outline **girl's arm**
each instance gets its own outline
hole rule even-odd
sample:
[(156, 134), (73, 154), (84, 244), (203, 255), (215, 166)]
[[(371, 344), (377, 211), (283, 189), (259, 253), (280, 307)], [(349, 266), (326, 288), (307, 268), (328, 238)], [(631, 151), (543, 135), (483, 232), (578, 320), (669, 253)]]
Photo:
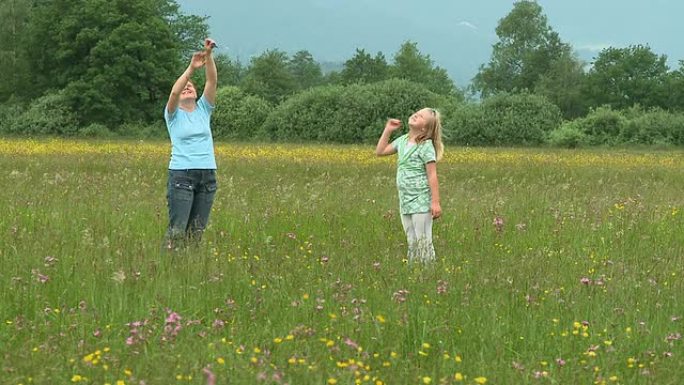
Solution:
[(190, 63), (182, 75), (177, 79), (172, 88), (166, 107), (169, 114), (173, 114), (178, 107), (181, 93), (189, 81), (195, 69), (201, 67), (203, 64), (203, 59), (204, 53), (194, 53)]
[(440, 204), (439, 186), (437, 174), (436, 162), (433, 161), (426, 164), (426, 168), (429, 186), (431, 191), (431, 211), (432, 215), (435, 219), (440, 217), (442, 212)]
[(211, 39), (207, 38), (205, 41), (205, 61), (206, 65), (205, 69), (206, 79), (205, 85), (203, 93), (206, 99), (209, 103), (213, 105), (215, 104), (217, 85), (217, 70), (215, 62), (212, 53), (213, 47), (215, 47), (215, 42)]
[(396, 153), (396, 149), (389, 143), (389, 139), (393, 131), (397, 130), (401, 125), (401, 121), (397, 119), (389, 119), (377, 144), (375, 153), (378, 156), (390, 155)]

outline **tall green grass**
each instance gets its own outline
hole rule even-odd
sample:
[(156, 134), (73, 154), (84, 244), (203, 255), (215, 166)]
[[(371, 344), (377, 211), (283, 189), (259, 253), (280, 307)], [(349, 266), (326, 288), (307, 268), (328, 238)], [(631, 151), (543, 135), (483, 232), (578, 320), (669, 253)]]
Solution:
[[(439, 261), (430, 267), (405, 263), (406, 244), (399, 219), (392, 161), (373, 163), (335, 161), (336, 152), (361, 150), (357, 147), (331, 147), (329, 158), (306, 161), (219, 155), (219, 189), (208, 228), (201, 245), (170, 256), (160, 251), (166, 221), (165, 193), (167, 157), (158, 154), (0, 155), (0, 384), (206, 384), (215, 375), (217, 384), (457, 384), (680, 384), (683, 370), (684, 275), (684, 175), (680, 168), (631, 162), (632, 153), (605, 153), (621, 161), (572, 165), (561, 160), (597, 156), (596, 152), (545, 152), (541, 150), (509, 150), (511, 162), (468, 161), (468, 152), (438, 165), (444, 216), (434, 223), (435, 245)], [(558, 162), (514, 161), (541, 154), (558, 157)], [(669, 158), (684, 166), (679, 153), (658, 153), (657, 158)]]

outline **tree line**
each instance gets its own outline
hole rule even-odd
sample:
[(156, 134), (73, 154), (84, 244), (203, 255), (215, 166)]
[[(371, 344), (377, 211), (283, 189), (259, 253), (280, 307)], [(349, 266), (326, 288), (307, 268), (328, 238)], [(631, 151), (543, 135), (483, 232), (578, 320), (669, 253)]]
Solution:
[[(221, 87), (214, 119), (215, 137), (268, 140), (309, 140), (342, 142), (373, 141), (387, 116), (407, 116), (412, 110), (427, 105), (439, 107), (445, 115), (446, 142), (468, 145), (533, 145), (547, 143), (566, 146), (629, 143), (683, 144), (684, 140), (684, 61), (679, 61), (679, 69), (669, 69), (666, 55), (658, 55), (645, 45), (603, 49), (590, 64), (582, 62), (567, 43), (551, 28), (541, 6), (533, 1), (521, 0), (498, 24), (490, 61), (482, 65), (470, 85), (456, 85), (429, 56), (421, 52), (416, 42), (405, 41), (389, 59), (381, 52), (373, 53), (360, 49), (337, 70), (326, 72), (306, 49), (290, 55), (278, 49), (268, 50), (244, 63), (221, 53), (216, 59)], [(172, 83), (186, 65), (187, 59), (209, 32), (206, 18), (182, 13), (175, 0), (0, 0), (0, 42), (0, 133), (20, 135), (166, 136), (160, 114)]]

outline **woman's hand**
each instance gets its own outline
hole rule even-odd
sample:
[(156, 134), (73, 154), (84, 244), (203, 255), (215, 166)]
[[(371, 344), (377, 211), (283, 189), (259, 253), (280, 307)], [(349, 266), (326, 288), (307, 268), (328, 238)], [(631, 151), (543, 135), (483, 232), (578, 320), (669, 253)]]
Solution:
[(216, 42), (212, 39), (210, 38), (206, 38), (204, 42), (204, 48), (206, 52), (211, 52), (213, 49), (214, 48), (218, 47), (217, 46)]
[(205, 63), (206, 52), (195, 52), (192, 57), (191, 62), (190, 64), (193, 69), (197, 69), (202, 67)]

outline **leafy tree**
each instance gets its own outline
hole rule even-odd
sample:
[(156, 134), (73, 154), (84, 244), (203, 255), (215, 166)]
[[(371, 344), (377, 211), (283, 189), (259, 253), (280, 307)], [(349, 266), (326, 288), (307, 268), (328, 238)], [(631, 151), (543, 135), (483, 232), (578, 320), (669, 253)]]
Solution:
[[(188, 58), (196, 51), (203, 47), (201, 43), (208, 35), (208, 27), (207, 23), (208, 17), (203, 17), (185, 14), (180, 11), (180, 7), (176, 0), (152, 0), (158, 2), (160, 7), (160, 13), (166, 21), (179, 44), (181, 57)], [(219, 47), (222, 42), (218, 42)]]
[(584, 64), (577, 58), (573, 56), (568, 56), (570, 52), (566, 52), (557, 60), (553, 62), (547, 73), (541, 75), (535, 87), (535, 93), (545, 96), (550, 101), (558, 106), (561, 110), (564, 118), (569, 119), (573, 119), (585, 115), (587, 111), (588, 107), (587, 103), (582, 92), (582, 86), (585, 81), (586, 75), (584, 71)]
[(278, 104), (296, 91), (296, 83), (288, 65), (289, 59), (287, 53), (277, 50), (268, 50), (259, 56), (252, 59), (241, 84), (242, 88), (249, 93), (260, 97), (274, 104)]
[(666, 56), (654, 54), (648, 46), (634, 45), (624, 48), (607, 48), (600, 52), (588, 74), (585, 94), (594, 106), (608, 105), (616, 109), (622, 109), (638, 104), (646, 107), (665, 106), (664, 84), (666, 80), (668, 69), (666, 62)]
[(30, 13), (30, 0), (0, 0), (0, 21), (0, 40), (2, 44), (0, 48), (0, 84), (0, 103), (5, 102), (13, 98), (19, 98), (27, 96), (31, 96), (30, 77), (28, 62), (28, 52), (26, 48), (25, 35), (28, 25), (28, 20)]
[(665, 107), (672, 110), (684, 111), (684, 60), (680, 60), (680, 69), (671, 72), (665, 77), (664, 92), (666, 96), (665, 103)]
[(492, 57), (487, 65), (481, 67), (473, 82), (473, 88), (485, 97), (502, 91), (513, 92), (526, 90), (533, 91), (542, 77), (550, 72), (557, 60), (572, 58), (571, 47), (561, 41), (558, 34), (551, 29), (541, 7), (537, 2), (529, 0), (523, 0), (515, 3), (513, 9), (507, 16), (500, 20), (496, 30), (497, 35), (500, 39), (493, 47)]
[[(183, 67), (181, 52), (185, 49), (190, 49), (190, 41), (196, 41), (198, 46), (206, 32), (203, 19), (181, 16), (174, 0), (53, 0), (36, 2), (31, 14), (28, 35), (28, 45), (34, 54), (28, 56), (36, 93), (41, 94), (48, 89), (63, 89), (77, 115), (80, 124), (101, 123), (114, 126), (126, 121), (150, 121), (158, 117), (171, 84)], [(192, 21), (202, 24), (195, 28), (183, 29)]]
[(357, 49), (355, 55), (344, 63), (344, 66), (340, 74), (340, 79), (342, 84), (369, 83), (385, 80), (389, 78), (389, 66), (383, 54), (379, 51), (374, 58), (363, 49)]
[(407, 41), (400, 48), (394, 57), (394, 63), (390, 68), (391, 76), (396, 78), (405, 79), (422, 84), (432, 91), (439, 94), (445, 95), (456, 94), (456, 89), (453, 82), (449, 77), (446, 71), (439, 67), (435, 67), (432, 59), (427, 55), (422, 55), (418, 49), (417, 44), (418, 43)]
[[(245, 75), (246, 70), (240, 61), (231, 59), (227, 54), (218, 54), (214, 53), (214, 59), (217, 69), (218, 74), (219, 86), (238, 86)], [(204, 71), (196, 71), (193, 80), (200, 95), (203, 91), (203, 87), (206, 79)]]
[(323, 77), (320, 64), (316, 62), (311, 54), (306, 49), (295, 53), (289, 61), (288, 66), (293, 76), (299, 90), (303, 90), (323, 84)]

